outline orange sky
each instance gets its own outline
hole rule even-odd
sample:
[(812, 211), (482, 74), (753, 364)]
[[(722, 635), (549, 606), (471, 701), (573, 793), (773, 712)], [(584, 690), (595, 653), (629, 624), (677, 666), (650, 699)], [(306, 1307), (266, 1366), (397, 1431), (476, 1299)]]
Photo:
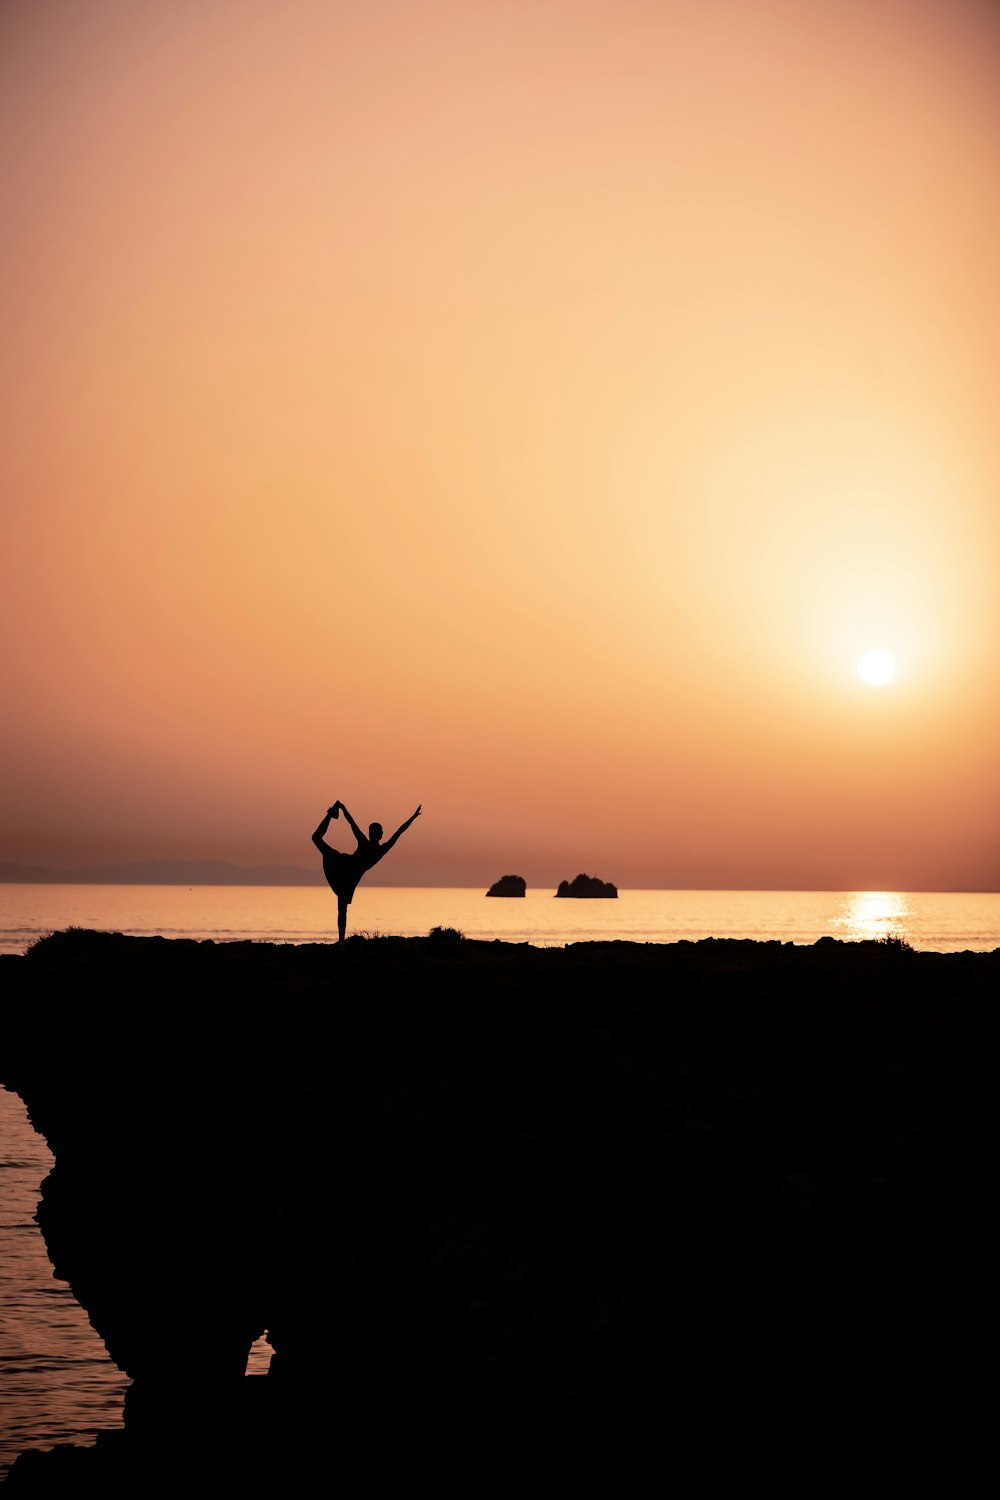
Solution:
[[(387, 880), (483, 884), (510, 870), (541, 886), (586, 870), (623, 885), (1000, 890), (1000, 9), (976, 0), (369, 0), (362, 6), (322, 0), (8, 0), (0, 10), (0, 339), (2, 562), (0, 857), (63, 864), (163, 856), (312, 863), (309, 833), (332, 798), (392, 829), (422, 800), (426, 814), (394, 852)], [(868, 645), (893, 651), (900, 671), (883, 690), (861, 683), (856, 660)]]

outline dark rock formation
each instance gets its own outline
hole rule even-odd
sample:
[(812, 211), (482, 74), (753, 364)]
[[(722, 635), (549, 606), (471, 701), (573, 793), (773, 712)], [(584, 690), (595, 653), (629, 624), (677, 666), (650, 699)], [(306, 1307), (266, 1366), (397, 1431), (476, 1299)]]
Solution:
[[(587, 1492), (724, 1494), (761, 1475), (776, 1496), (867, 1482), (898, 1492), (974, 1493), (993, 1460), (992, 1392), (981, 1373), (995, 1278), (995, 1060), (1000, 954), (901, 953), (881, 944), (583, 943), (556, 950), (501, 943), (391, 938), (305, 946), (134, 939), (79, 931), (53, 935), (22, 958), (1, 959), (0, 1079), (19, 1093), (57, 1157), (38, 1212), (50, 1255), (131, 1381), (123, 1428), (90, 1447), (24, 1455), (13, 1468), (4, 1496), (172, 1495), (206, 1486), (229, 1495), (310, 1495), (321, 1480), (349, 1495), (431, 1486), (439, 1497)], [(276, 1352), (267, 1378), (243, 1377), (249, 1343), (265, 1328)]]
[(497, 880), (485, 894), (489, 897), (524, 897), (526, 893), (526, 882), (523, 877), (516, 875), (504, 875)]
[(618, 894), (617, 887), (612, 883), (581, 873), (572, 881), (561, 881), (556, 892), (556, 897), (583, 898), (617, 898)]

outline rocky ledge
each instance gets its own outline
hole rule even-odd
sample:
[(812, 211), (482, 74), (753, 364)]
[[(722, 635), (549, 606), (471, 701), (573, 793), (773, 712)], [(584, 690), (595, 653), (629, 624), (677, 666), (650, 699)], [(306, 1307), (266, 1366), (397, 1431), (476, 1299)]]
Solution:
[(571, 881), (561, 881), (556, 892), (556, 897), (581, 898), (618, 898), (618, 888), (611, 882), (605, 882), (595, 877), (581, 873)]
[(504, 875), (497, 880), (485, 894), (489, 897), (524, 897), (526, 893), (526, 882), (523, 877), (516, 875)]
[[(995, 1056), (1000, 954), (923, 954), (880, 943), (586, 943), (553, 950), (498, 942), (353, 938), (332, 947), (197, 943), (68, 931), (1, 963), (0, 1079), (19, 1093), (56, 1156), (37, 1214), (57, 1275), (68, 1283), (130, 1380), (123, 1427), (85, 1446), (22, 1455), (4, 1490), (14, 1496), (181, 1494), (206, 1484), (227, 1495), (303, 1495), (329, 1485), (349, 1495), (429, 1487), (447, 1497), (587, 1492), (721, 1494), (751, 1486), (788, 1496), (854, 1487), (973, 1494), (993, 1462), (993, 1396), (984, 1359), (995, 1286)], [(245, 1378), (247, 1350), (264, 1329), (276, 1353), (267, 1377)]]

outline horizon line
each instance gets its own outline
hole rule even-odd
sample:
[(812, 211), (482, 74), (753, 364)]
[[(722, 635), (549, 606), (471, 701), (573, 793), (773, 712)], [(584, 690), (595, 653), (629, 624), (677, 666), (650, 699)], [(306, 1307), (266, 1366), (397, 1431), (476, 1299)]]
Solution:
[[(184, 861), (123, 862), (119, 865), (73, 868), (23, 865), (23, 869), (47, 878), (33, 879), (5, 871), (22, 863), (18, 861), (3, 861), (0, 867), (0, 885), (46, 885), (50, 884), (163, 886), (219, 888), (297, 888), (322, 887), (324, 883), (306, 866), (278, 865), (272, 866), (230, 866), (234, 874), (270, 868), (298, 873), (308, 878), (281, 882), (254, 880), (247, 881), (196, 878), (162, 879), (137, 877), (130, 879), (101, 878), (100, 870), (122, 874), (131, 864), (156, 863), (167, 865), (184, 863)], [(907, 887), (896, 885), (860, 886), (822, 885), (673, 885), (619, 884), (611, 881), (618, 891), (707, 892), (736, 894), (754, 892), (774, 894), (913, 894), (1000, 895), (1000, 890), (982, 887)], [(368, 880), (367, 889), (390, 890), (482, 890), (485, 896), (488, 887), (484, 882), (446, 883), (431, 881), (389, 882)], [(527, 886), (527, 890), (542, 891), (556, 890), (558, 883), (552, 886), (543, 883)], [(76, 875), (75, 879), (54, 879), (50, 877)], [(226, 865), (229, 861), (205, 862)]]

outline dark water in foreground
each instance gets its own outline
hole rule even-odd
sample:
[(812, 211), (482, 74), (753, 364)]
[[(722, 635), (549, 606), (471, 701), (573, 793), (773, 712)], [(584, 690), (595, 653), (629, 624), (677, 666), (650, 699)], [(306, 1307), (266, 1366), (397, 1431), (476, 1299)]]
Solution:
[(0, 1088), (0, 1475), (22, 1449), (80, 1440), (82, 1434), (120, 1425), (122, 1398), (128, 1382), (109, 1360), (103, 1344), (65, 1282), (56, 1281), (39, 1231), (33, 1220), (41, 1182), (54, 1161), (45, 1143), (30, 1126), (22, 1101)]
[[(47, 1449), (58, 1443), (88, 1443), (98, 1431), (120, 1427), (123, 1397), (129, 1381), (109, 1359), (104, 1345), (66, 1283), (56, 1280), (39, 1230), (33, 1219), (39, 1196), (39, 1185), (54, 1163), (45, 1141), (32, 1129), (20, 1097), (0, 1088), (0, 1480), (19, 1452), (28, 1448)], [(247, 1373), (265, 1373), (271, 1349), (263, 1342), (252, 1351)]]

